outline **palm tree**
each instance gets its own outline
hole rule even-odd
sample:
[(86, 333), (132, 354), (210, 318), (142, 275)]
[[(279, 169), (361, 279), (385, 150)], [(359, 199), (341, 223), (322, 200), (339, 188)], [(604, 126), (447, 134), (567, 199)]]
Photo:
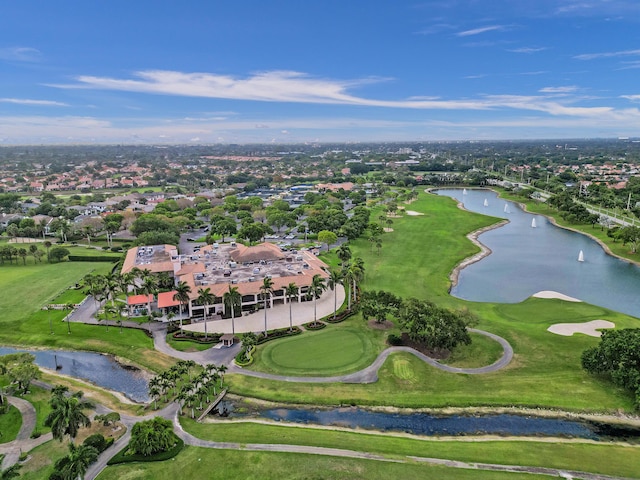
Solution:
[(82, 392), (78, 392), (73, 395), (68, 397), (64, 395), (64, 389), (54, 390), (49, 403), (52, 409), (45, 421), (45, 426), (51, 427), (53, 438), (62, 441), (67, 434), (73, 442), (81, 426), (88, 427), (91, 423), (89, 419), (82, 410), (93, 406), (90, 403), (82, 400)]
[(270, 299), (270, 297), (273, 292), (273, 287), (274, 281), (269, 277), (265, 277), (263, 280), (263, 284), (259, 287), (264, 301), (264, 336), (267, 337), (267, 295)]
[(299, 292), (299, 289), (295, 282), (290, 282), (285, 289), (285, 293), (287, 297), (289, 304), (290, 316), (290, 327), (289, 331), (292, 332), (292, 302), (293, 298), (297, 296)]
[(153, 399), (154, 403), (154, 410), (158, 409), (157, 408), (157, 400), (159, 399), (160, 395), (160, 390), (159, 386), (155, 385), (150, 385), (149, 388), (149, 396)]
[(210, 288), (203, 289), (199, 287), (198, 292), (198, 300), (204, 307), (204, 322), (205, 342), (208, 338), (207, 329), (207, 306), (212, 304), (215, 300), (215, 295), (211, 292)]
[(333, 318), (336, 319), (337, 305), (337, 286), (342, 284), (342, 275), (340, 271), (335, 270), (331, 270), (329, 276), (327, 280), (327, 285), (334, 293), (334, 311)]
[(317, 323), (316, 306), (317, 300), (327, 288), (324, 279), (321, 275), (317, 274), (313, 276), (311, 285), (309, 286), (308, 295), (314, 299), (314, 324)]
[(218, 367), (217, 368), (220, 378), (220, 387), (222, 388), (224, 381), (224, 375), (227, 370), (227, 367), (223, 364)]
[(147, 297), (148, 317), (150, 322), (152, 317), (151, 314), (151, 301), (153, 297), (158, 291), (156, 278), (148, 270), (144, 270), (142, 284), (140, 288), (142, 294), (146, 295)]
[(90, 465), (97, 460), (99, 453), (95, 447), (84, 444), (77, 446), (70, 442), (69, 447), (69, 455), (56, 462), (56, 470), (63, 474), (63, 478), (71, 480), (75, 479), (82, 480)]
[(342, 264), (349, 261), (352, 255), (350, 248), (347, 244), (342, 244), (336, 251), (336, 253), (338, 257)]
[(232, 335), (236, 336), (235, 335), (235, 309), (237, 306), (241, 306), (242, 297), (239, 292), (237, 287), (233, 287), (229, 284), (228, 291), (223, 294), (223, 303), (225, 308), (229, 308), (231, 312), (232, 326)]
[(43, 244), (47, 252), (47, 259), (50, 264), (50, 255), (49, 251), (52, 245), (52, 242), (47, 240), (43, 242)]
[(185, 281), (180, 281), (175, 288), (175, 292), (176, 292), (173, 296), (173, 300), (179, 302), (180, 308), (180, 333), (183, 334), (183, 308), (190, 300), (189, 294), (192, 292), (191, 288)]

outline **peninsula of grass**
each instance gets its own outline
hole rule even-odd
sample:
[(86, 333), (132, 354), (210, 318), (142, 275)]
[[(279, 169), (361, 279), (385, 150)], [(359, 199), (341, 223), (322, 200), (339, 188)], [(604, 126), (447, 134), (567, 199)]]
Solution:
[[(369, 366), (384, 347), (385, 333), (364, 328), (355, 319), (317, 331), (308, 331), (298, 336), (288, 337), (281, 340), (269, 342), (257, 349), (251, 369), (273, 373), (296, 376), (316, 375), (321, 376), (339, 375), (354, 372)], [(363, 325), (364, 323), (360, 316), (356, 316)]]
[(555, 441), (540, 441), (533, 437), (529, 438), (492, 440), (467, 438), (463, 440), (408, 436), (401, 434), (391, 434), (339, 431), (322, 428), (314, 428), (246, 422), (218, 422), (211, 424), (202, 424), (181, 416), (180, 422), (186, 431), (203, 440), (244, 444), (255, 443), (264, 443), (266, 439), (272, 439), (273, 443), (292, 445), (302, 445), (363, 451), (381, 455), (410, 456), (441, 458), (457, 461), (554, 468), (583, 471), (594, 473), (631, 478), (640, 478), (640, 446), (619, 445), (606, 443), (599, 444), (578, 439), (559, 439)]

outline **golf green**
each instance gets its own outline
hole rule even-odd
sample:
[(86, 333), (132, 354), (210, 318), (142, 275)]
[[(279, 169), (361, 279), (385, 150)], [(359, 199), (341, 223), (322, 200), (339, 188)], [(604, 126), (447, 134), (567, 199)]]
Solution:
[(303, 374), (311, 372), (317, 375), (327, 375), (348, 369), (352, 366), (359, 365), (361, 360), (365, 355), (369, 343), (362, 335), (348, 329), (328, 329), (318, 332), (309, 332), (299, 337), (292, 337), (276, 342), (266, 344), (261, 353), (261, 359), (266, 367), (285, 374)]

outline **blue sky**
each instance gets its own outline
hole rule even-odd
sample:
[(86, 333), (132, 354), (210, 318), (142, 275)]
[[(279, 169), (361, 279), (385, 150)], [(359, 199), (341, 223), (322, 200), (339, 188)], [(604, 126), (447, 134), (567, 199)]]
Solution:
[(640, 136), (640, 4), (639, 0), (240, 0), (122, 1), (23, 0), (2, 2), (0, 9), (0, 144), (99, 143), (266, 143), (461, 140)]

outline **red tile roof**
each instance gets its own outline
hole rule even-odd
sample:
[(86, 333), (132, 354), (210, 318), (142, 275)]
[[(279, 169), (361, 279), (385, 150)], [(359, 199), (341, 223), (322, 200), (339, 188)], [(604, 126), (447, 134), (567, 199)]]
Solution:
[(155, 296), (151, 295), (134, 295), (128, 297), (127, 300), (128, 305), (136, 305), (145, 304), (145, 305), (150, 302), (153, 302)]
[(158, 308), (164, 308), (174, 306), (179, 306), (181, 303), (173, 299), (174, 295), (177, 294), (175, 290), (168, 292), (162, 292), (158, 294)]

